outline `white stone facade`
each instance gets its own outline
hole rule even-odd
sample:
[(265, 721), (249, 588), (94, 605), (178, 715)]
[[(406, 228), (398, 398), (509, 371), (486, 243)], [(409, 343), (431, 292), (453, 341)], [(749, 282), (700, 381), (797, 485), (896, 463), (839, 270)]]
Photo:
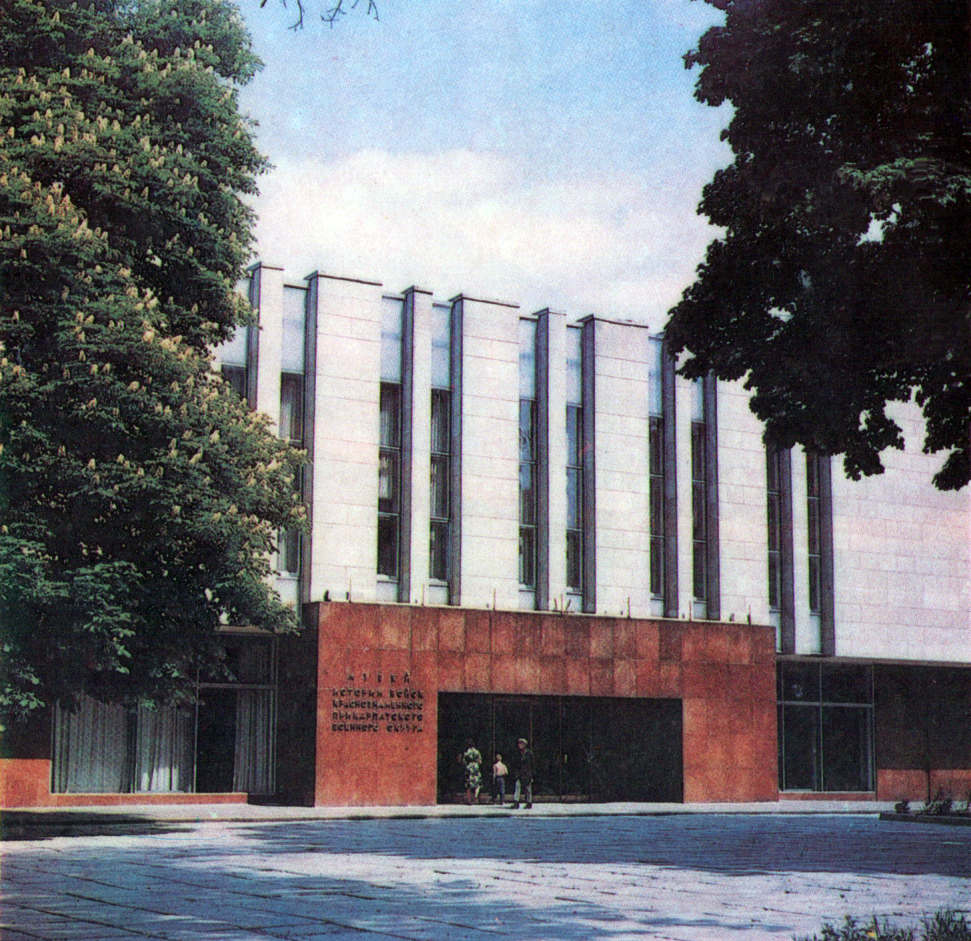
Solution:
[[(530, 315), (514, 305), (459, 296), (445, 303), (420, 288), (391, 295), (375, 282), (313, 274), (302, 280), (265, 265), (253, 269), (254, 302), (260, 311), (258, 355), (249, 359), (257, 406), (278, 422), (281, 362), (287, 358), (281, 323), (284, 285), (306, 292), (304, 433), (312, 459), (305, 495), (312, 508), (312, 535), (304, 541), (300, 600), (378, 600), (510, 609), (532, 606), (558, 611), (567, 605), (566, 532), (565, 343), (568, 318), (549, 310)], [(580, 321), (584, 340), (584, 610), (611, 616), (705, 618), (779, 624), (779, 613), (769, 609), (766, 450), (741, 383), (718, 383), (705, 408), (708, 445), (706, 479), (692, 483), (693, 420), (699, 421), (699, 387), (676, 376), (663, 421), (673, 423), (666, 473), (675, 477), (664, 536), (678, 570), (666, 573), (667, 600), (651, 589), (651, 508), (648, 433), (652, 387), (650, 331), (642, 325), (593, 317)], [(831, 566), (830, 614), (810, 611), (806, 458), (798, 447), (791, 455), (791, 640), (779, 639), (782, 653), (910, 662), (971, 663), (971, 493), (938, 493), (930, 481), (940, 458), (919, 453), (920, 414), (911, 406), (900, 409), (909, 450), (885, 454), (886, 473), (860, 482), (845, 480), (839, 458), (831, 461), (832, 491), (821, 506), (832, 526), (821, 564)], [(390, 309), (402, 314), (402, 454), (396, 579), (377, 575), (382, 322)], [(446, 582), (431, 577), (429, 560), (432, 360), (431, 323), (433, 303), (451, 310), (451, 459), (450, 571)], [(534, 466), (537, 559), (534, 584), (524, 584), (521, 560), (521, 319), (536, 320), (536, 459)], [(695, 599), (693, 567), (701, 552), (696, 537), (699, 493), (708, 496), (708, 598)]]

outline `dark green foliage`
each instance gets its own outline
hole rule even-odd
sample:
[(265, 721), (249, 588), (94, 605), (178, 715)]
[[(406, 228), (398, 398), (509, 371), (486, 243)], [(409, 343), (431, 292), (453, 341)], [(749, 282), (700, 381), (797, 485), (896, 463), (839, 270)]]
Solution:
[(847, 917), (842, 925), (836, 926), (827, 923), (819, 934), (802, 938), (797, 941), (971, 941), (971, 927), (963, 913), (943, 910), (924, 920), (916, 927), (898, 927), (886, 920), (882, 921), (876, 918), (868, 922), (863, 922)]
[(766, 436), (783, 447), (799, 443), (822, 453), (843, 454), (850, 477), (881, 472), (880, 451), (904, 446), (900, 429), (887, 412), (887, 404), (915, 398), (926, 419), (925, 451), (948, 453), (934, 483), (942, 489), (958, 489), (968, 483), (971, 418), (971, 49), (966, 0), (898, 0), (862, 5), (841, 0), (707, 0), (726, 12), (726, 24), (707, 31), (685, 64), (702, 66), (695, 96), (714, 107), (730, 100), (735, 110), (725, 136), (736, 158), (706, 186), (699, 210), (725, 233), (711, 244), (697, 277), (673, 311), (667, 333), (673, 352), (690, 352), (684, 374), (697, 377), (712, 369), (724, 379), (745, 378), (754, 395), (751, 407), (766, 424)]
[(302, 525), (303, 511), (290, 484), (300, 456), (272, 435), (213, 371), (208, 346), (224, 338), (248, 313), (234, 289), (249, 251), (251, 214), (239, 200), (263, 165), (236, 107), (234, 82), (247, 80), (256, 65), (234, 8), (217, 0), (165, 0), (130, 3), (11, 0), (0, 7), (0, 652), (0, 713), (18, 716), (55, 699), (69, 704), (83, 691), (105, 700), (164, 702), (192, 696), (196, 676), (219, 673), (222, 653), (215, 630), (221, 619), (280, 631), (296, 629), (295, 615), (267, 585), (276, 529)]

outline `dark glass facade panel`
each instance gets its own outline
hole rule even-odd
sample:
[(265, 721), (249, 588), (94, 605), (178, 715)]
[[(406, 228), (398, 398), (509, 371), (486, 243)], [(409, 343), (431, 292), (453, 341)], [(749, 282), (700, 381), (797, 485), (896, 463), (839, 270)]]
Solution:
[(398, 576), (399, 566), (401, 462), (401, 386), (382, 382), (380, 390), (380, 441), (378, 482), (377, 573), (395, 580)]
[(781, 609), (782, 545), (781, 518), (780, 453), (774, 448), (768, 448), (766, 455), (767, 487), (767, 525), (768, 547), (768, 596), (770, 609), (777, 611)]
[(535, 587), (536, 579), (535, 561), (536, 557), (536, 527), (520, 526), (519, 547), (519, 579), (522, 587)]
[(693, 594), (695, 599), (701, 601), (707, 600), (707, 588), (708, 574), (707, 570), (708, 550), (707, 544), (708, 536), (707, 503), (706, 495), (707, 481), (706, 427), (704, 422), (692, 422), (691, 431), (692, 496), (693, 564)]
[(583, 471), (582, 467), (583, 451), (583, 409), (575, 405), (568, 405), (566, 411), (567, 457), (566, 478), (567, 495), (566, 548), (566, 586), (570, 591), (583, 592)]
[(448, 523), (432, 519), (430, 526), (429, 561), (429, 574), (431, 579), (445, 582), (448, 578)]
[(536, 520), (535, 464), (523, 463), (520, 467), (520, 523), (524, 526), (535, 526)]
[(388, 450), (382, 450), (379, 456), (379, 513), (397, 513), (399, 509), (399, 496), (400, 456), (399, 452)]
[(429, 575), (433, 580), (447, 581), (449, 577), (448, 550), (451, 507), (450, 488), (451, 464), (450, 412), (451, 402), (449, 390), (433, 389), (431, 395), (430, 523), (429, 542)]
[(430, 507), (430, 514), (433, 519), (447, 522), (449, 515), (449, 460), (448, 455), (433, 454), (431, 458)]
[(378, 520), (378, 547), (377, 574), (396, 580), (398, 576), (398, 544), (399, 520), (397, 516), (379, 515)]
[(567, 467), (567, 530), (582, 530), (582, 469), (573, 467)]
[(664, 426), (662, 417), (650, 417), (649, 422), (649, 502), (651, 547), (650, 554), (650, 590), (655, 597), (663, 597), (664, 587), (664, 538), (665, 532), (664, 513)]
[(567, 560), (566, 581), (567, 588), (573, 591), (582, 591), (583, 576), (582, 561), (583, 557), (582, 534), (575, 530), (566, 532), (566, 556)]
[(821, 785), (820, 764), (819, 707), (814, 705), (801, 706), (786, 704), (781, 706), (783, 737), (782, 742), (781, 781), (784, 790), (801, 790), (818, 791)]
[[(596, 697), (525, 696), (438, 693), (439, 731), (438, 777), (440, 802), (461, 800), (464, 790), (462, 768), (459, 758), (469, 738), (481, 752), (488, 772), (498, 752), (511, 771), (507, 781), (507, 797), (513, 790), (518, 759), (517, 738), (527, 738), (534, 757), (534, 798), (552, 800), (593, 801), (679, 801), (683, 800), (682, 712), (679, 700)], [(486, 773), (484, 782), (487, 788), (492, 774)]]
[(852, 791), (866, 791), (871, 789), (872, 723), (872, 709), (865, 707), (823, 706), (821, 715), (823, 766), (823, 776), (822, 789), (829, 792)]
[(536, 404), (534, 400), (522, 399), (520, 403), (520, 421), (519, 426), (520, 462), (532, 462), (536, 460), (536, 444), (535, 421)]
[(520, 505), (519, 509), (520, 531), (519, 549), (520, 561), (520, 585), (526, 588), (535, 588), (536, 584), (537, 511), (536, 468), (536, 402), (531, 399), (521, 399), (519, 435), (520, 447)]
[(858, 792), (873, 790), (873, 705), (871, 667), (837, 663), (781, 662), (779, 666), (779, 745), (780, 789), (837, 792)]
[(450, 453), (451, 448), (450, 435), (450, 394), (447, 390), (433, 389), (431, 393), (431, 453), (446, 454)]
[(232, 366), (223, 364), (221, 367), (221, 373), (223, 378), (244, 402), (247, 400), (247, 372), (245, 368), (240, 366)]
[(300, 531), (284, 529), (280, 531), (278, 542), (278, 570), (289, 575), (299, 574), (300, 568), (300, 558), (301, 536)]
[(279, 432), (280, 437), (288, 440), (298, 445), (303, 442), (303, 403), (304, 377), (298, 374), (284, 373), (281, 376), (281, 394)]
[(872, 701), (871, 674), (869, 667), (850, 664), (827, 664), (822, 671), (822, 701), (830, 703), (869, 705)]
[(811, 702), (818, 703), (820, 699), (819, 665), (811, 663), (791, 662), (782, 662), (780, 666), (781, 685), (780, 700), (791, 702)]
[(567, 467), (580, 467), (582, 463), (582, 452), (583, 448), (582, 433), (582, 408), (578, 406), (568, 405), (566, 411), (566, 427)]
[(812, 613), (820, 613), (822, 596), (821, 577), (821, 532), (819, 472), (819, 456), (812, 454), (806, 454), (807, 482), (807, 534), (809, 605)]
[(401, 387), (394, 384), (382, 383), (380, 391), (380, 443), (382, 447), (400, 448), (401, 389)]
[(252, 640), (240, 641), (234, 638), (224, 643), (226, 658), (225, 662), (234, 683), (266, 685), (274, 683), (274, 643), (270, 640)]
[(707, 596), (707, 557), (707, 546), (703, 543), (695, 542), (693, 549), (693, 597), (699, 601), (704, 601)]

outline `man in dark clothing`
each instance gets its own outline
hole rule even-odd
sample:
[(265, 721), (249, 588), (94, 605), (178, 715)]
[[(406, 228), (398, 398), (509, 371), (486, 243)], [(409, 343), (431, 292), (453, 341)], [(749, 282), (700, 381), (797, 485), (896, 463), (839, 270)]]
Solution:
[(521, 737), (518, 741), (519, 756), (512, 809), (518, 809), (520, 805), (521, 788), (525, 790), (525, 808), (529, 810), (532, 806), (533, 758), (533, 753), (528, 747), (528, 741)]

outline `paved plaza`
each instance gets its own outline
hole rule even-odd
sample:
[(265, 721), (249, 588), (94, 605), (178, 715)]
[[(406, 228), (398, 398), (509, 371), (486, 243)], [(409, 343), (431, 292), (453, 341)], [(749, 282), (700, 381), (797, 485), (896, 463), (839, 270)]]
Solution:
[(875, 814), (703, 814), (575, 816), (498, 814), (484, 809), (467, 815), (411, 818), (402, 813), (382, 819), (187, 820), (117, 816), (84, 827), (35, 829), (2, 844), (2, 938), (92, 941), (147, 938), (200, 941), (350, 939), (581, 941), (632, 939), (786, 939), (819, 931), (823, 921), (888, 916), (906, 924), (943, 907), (971, 911), (971, 828), (881, 821)]

